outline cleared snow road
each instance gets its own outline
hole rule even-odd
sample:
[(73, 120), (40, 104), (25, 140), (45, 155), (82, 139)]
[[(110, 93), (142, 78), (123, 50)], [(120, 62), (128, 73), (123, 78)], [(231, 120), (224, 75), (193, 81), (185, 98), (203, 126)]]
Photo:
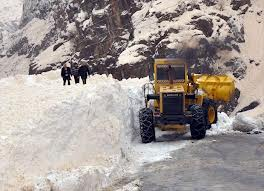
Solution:
[[(170, 160), (163, 161), (145, 165), (142, 169), (137, 178), (139, 178), (142, 186), (140, 190), (149, 191), (156, 191), (166, 190), (181, 191), (198, 190), (222, 191), (224, 190), (235, 191), (239, 190), (244, 191), (264, 191), (264, 136), (260, 134), (261, 135), (225, 135), (208, 137), (203, 141), (195, 142), (191, 145), (174, 152)], [(171, 137), (166, 137), (168, 142)]]

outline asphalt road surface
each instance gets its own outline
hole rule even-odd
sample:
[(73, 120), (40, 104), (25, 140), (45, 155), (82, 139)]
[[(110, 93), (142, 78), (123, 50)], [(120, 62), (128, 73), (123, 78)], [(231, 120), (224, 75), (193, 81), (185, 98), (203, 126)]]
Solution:
[[(263, 133), (258, 135), (232, 135), (210, 136), (201, 141), (195, 141), (189, 146), (174, 152), (171, 159), (155, 163), (145, 165), (136, 177), (141, 180), (140, 190), (147, 191), (220, 191), (264, 191), (264, 137)], [(164, 141), (171, 141), (168, 136)]]

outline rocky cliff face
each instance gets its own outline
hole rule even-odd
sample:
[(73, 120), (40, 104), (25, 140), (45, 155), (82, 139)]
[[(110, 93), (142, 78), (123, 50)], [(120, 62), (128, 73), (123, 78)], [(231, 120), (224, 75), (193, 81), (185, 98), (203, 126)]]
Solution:
[(108, 69), (115, 65), (119, 56), (126, 48), (130, 39), (132, 38), (133, 32), (133, 24), (131, 18), (134, 12), (138, 9), (134, 1), (128, 0), (121, 0), (117, 2), (116, 0), (96, 1), (92, 2), (87, 0), (86, 1), (76, 0), (70, 3), (67, 8), (68, 24), (72, 29), (70, 33), (65, 37), (71, 41), (74, 47), (75, 54), (75, 58), (89, 62), (94, 71), (101, 73), (107, 72)]
[(239, 79), (243, 78), (246, 68), (244, 60), (239, 57), (240, 46), (244, 41), (244, 30), (242, 22), (243, 15), (251, 6), (250, 0), (234, 0), (230, 1), (212, 0), (197, 0), (176, 1), (162, 0), (151, 1), (139, 0), (135, 1), (121, 0), (99, 0), (95, 1), (81, 0), (62, 1), (56, 0), (24, 0), (23, 13), (20, 25), (20, 30), (15, 33), (9, 41), (5, 43), (1, 53), (2, 57), (25, 56), (30, 62), (29, 73), (32, 74), (55, 69), (74, 58), (88, 62), (95, 72), (102, 73), (112, 73), (117, 79), (132, 77), (143, 77), (147, 75), (147, 65), (153, 57), (159, 58), (164, 57), (180, 57), (186, 59), (195, 72), (212, 72), (216, 73), (230, 71)]

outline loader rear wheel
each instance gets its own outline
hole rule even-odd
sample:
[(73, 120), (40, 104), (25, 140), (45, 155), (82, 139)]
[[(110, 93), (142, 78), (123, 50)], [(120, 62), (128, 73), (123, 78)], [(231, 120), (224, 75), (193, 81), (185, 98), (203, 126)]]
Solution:
[(147, 108), (144, 108), (139, 111), (139, 115), (140, 131), (142, 142), (143, 143), (149, 143), (155, 141), (155, 133), (153, 117), (153, 113), (151, 109)]
[(198, 105), (194, 105), (190, 107), (190, 111), (192, 112), (192, 118), (190, 126), (191, 135), (193, 139), (203, 139), (205, 137), (206, 133), (206, 124), (205, 119), (204, 112), (202, 107)]
[(217, 122), (218, 117), (217, 114), (217, 109), (216, 105), (214, 101), (210, 99), (204, 99), (203, 104), (204, 113), (206, 122), (207, 129), (210, 129), (212, 124), (218, 123)]

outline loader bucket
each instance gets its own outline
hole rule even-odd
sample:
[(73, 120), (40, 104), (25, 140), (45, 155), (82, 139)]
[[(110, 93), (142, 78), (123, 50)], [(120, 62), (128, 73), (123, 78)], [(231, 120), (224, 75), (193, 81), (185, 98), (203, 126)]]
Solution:
[(210, 98), (215, 100), (224, 101), (230, 101), (234, 93), (235, 89), (235, 87), (234, 80), (230, 77), (226, 75), (199, 75), (199, 78), (198, 75), (195, 81), (199, 86), (199, 88), (203, 90), (208, 96)]

